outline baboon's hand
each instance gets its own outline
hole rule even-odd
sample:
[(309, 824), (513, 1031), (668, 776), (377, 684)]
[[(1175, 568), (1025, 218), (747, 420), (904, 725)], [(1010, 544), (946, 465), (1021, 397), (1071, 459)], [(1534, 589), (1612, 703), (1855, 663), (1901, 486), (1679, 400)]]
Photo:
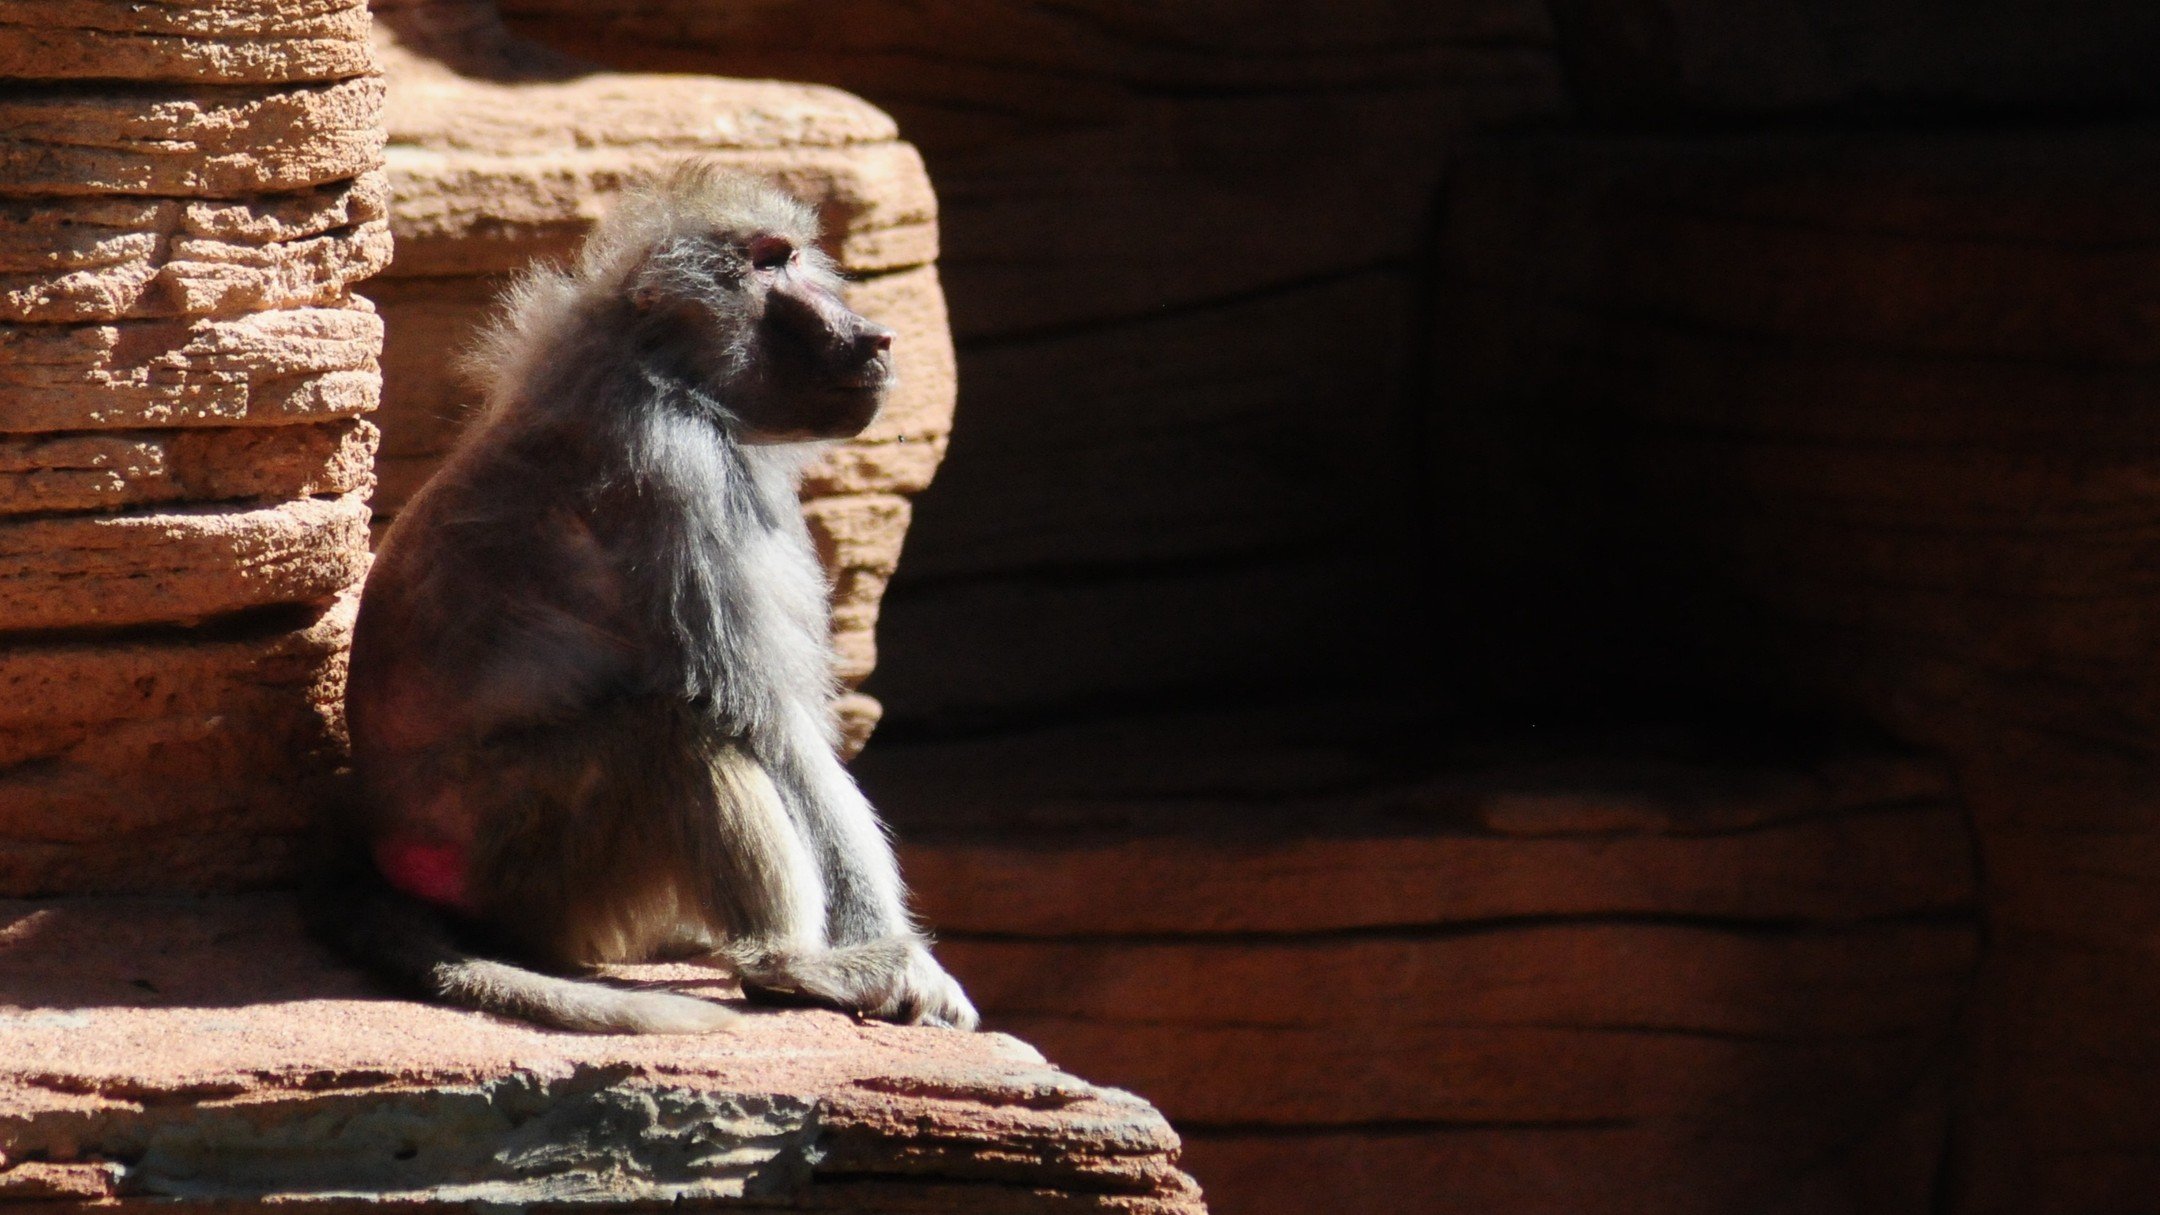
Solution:
[(906, 971), (894, 985), (887, 1004), (868, 1014), (905, 1024), (926, 1024), (968, 1031), (976, 1030), (980, 1021), (979, 1014), (959, 984), (921, 943), (913, 943)]
[(979, 1026), (979, 1015), (956, 980), (935, 960), (923, 940), (895, 937), (821, 951), (766, 951), (736, 960), (737, 973), (747, 996), (773, 1002), (818, 1004), (894, 1022), (972, 1030)]

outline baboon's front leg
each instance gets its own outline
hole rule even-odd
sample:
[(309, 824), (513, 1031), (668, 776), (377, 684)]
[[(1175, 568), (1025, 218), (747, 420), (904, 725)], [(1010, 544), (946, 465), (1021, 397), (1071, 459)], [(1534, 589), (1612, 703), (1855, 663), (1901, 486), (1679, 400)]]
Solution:
[(818, 867), (824, 888), (826, 945), (821, 950), (778, 942), (752, 943), (735, 959), (747, 995), (832, 1005), (882, 1019), (974, 1029), (980, 1018), (959, 984), (931, 955), (929, 943), (907, 913), (904, 890), (890, 842), (874, 811), (818, 733), (813, 745), (790, 756), (773, 775)]

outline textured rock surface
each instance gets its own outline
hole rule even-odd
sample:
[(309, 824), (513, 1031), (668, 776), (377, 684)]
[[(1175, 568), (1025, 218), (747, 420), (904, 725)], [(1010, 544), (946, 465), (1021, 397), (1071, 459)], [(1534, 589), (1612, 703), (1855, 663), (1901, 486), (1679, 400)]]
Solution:
[(65, 433), (0, 437), (0, 515), (98, 510), (189, 500), (205, 501), (345, 495), (367, 488), (378, 433), (367, 420), (349, 419), (316, 425)]
[(68, 195), (122, 194), (215, 197), (304, 189), (359, 175), (380, 166), (383, 145), (381, 80), (366, 76), (334, 82), (283, 87), (182, 86), (37, 90), (0, 97), (0, 178), (12, 192)]
[(2153, 539), (2160, 515), (2160, 430), (2155, 427), (2156, 140), (2142, 129), (2028, 135), (1789, 135), (1687, 140), (1566, 140), (1499, 146), (1463, 173), (1450, 211), (1439, 341), (1448, 382), (1440, 479), (1456, 491), (1441, 530), (1455, 534), (1474, 612), (1457, 626), (1486, 646), (1464, 666), (1539, 699), (1644, 701), (1677, 688), (1718, 701), (1763, 695), (1833, 704), (1947, 754), (1975, 821), (1991, 948), (1977, 992), (1946, 1209), (2008, 1213), (2136, 1209), (2154, 1192), (2160, 1116), (2144, 1061), (2160, 1051), (2147, 958), (2160, 909), (2151, 878), (2160, 862), (2160, 716)]
[(326, 601), (365, 575), (368, 510), (363, 497), (350, 495), (339, 498), (308, 498), (271, 505), (208, 505), (181, 507), (153, 514), (79, 515), (0, 522), (0, 631), (87, 629), (175, 622), (194, 623), (245, 609)]
[(54, 322), (214, 314), (341, 302), (349, 285), (380, 270), (390, 258), (386, 181), (378, 172), (304, 191), (240, 201), (98, 196), (0, 201), (0, 321)]
[(965, 369), (960, 452), (924, 497), (880, 627), (884, 654), (870, 687), (913, 732), (1245, 688), (1400, 678), (1421, 622), (1393, 615), (1397, 574), (1415, 564), (1411, 460), (1420, 426), (1413, 390), (1418, 289), (1434, 191), (1464, 137), (1484, 128), (1557, 117), (1566, 105), (1544, 4), (1501, 0), (1434, 5), (1019, 3), (930, 0), (898, 20), (876, 0), (778, 0), (743, 6), (688, 0), (503, 0), (514, 28), (616, 66), (823, 81), (849, 89), (891, 113), (925, 157), (942, 207), (942, 274)]
[(225, 317), (78, 325), (0, 325), (0, 394), (6, 395), (0, 422), (8, 432), (46, 432), (85, 429), (304, 422), (359, 415), (373, 410), (381, 394), (381, 376), (375, 355), (381, 344), (382, 322), (356, 297), (338, 308), (305, 308)]
[[(379, 82), (373, 75), (364, 5), (343, 0), (131, 5), (99, 0), (21, 0), (0, 15), (0, 245), (0, 894), (225, 888), (289, 877), (298, 834), (336, 762), (350, 591), (365, 569), (375, 427), (361, 418), (379, 399), (381, 321), (349, 289), (389, 259)], [(32, 1189), (80, 1196), (84, 1172), (48, 1169)]]
[(1816, 1208), (1811, 1193), (1844, 1193), (1864, 1209), (1910, 1210), (1941, 1164), (1946, 1058), (1972, 985), (1980, 942), (1970, 836), (1943, 770), (1929, 763), (1861, 750), (1731, 761), (1729, 745), (1587, 740), (1528, 749), (1427, 751), (1407, 770), (1375, 742), (1403, 723), (1353, 704), (1302, 711), (1138, 720), (941, 745), (880, 746), (859, 761), (866, 786), (899, 825), (905, 868), (944, 956), (991, 1018), (1078, 1069), (1148, 1094), (1181, 1129), (1192, 1167), (1217, 1210), (1697, 1212)]
[(365, 0), (201, 0), (183, 4), (144, 4), (136, 0), (13, 0), (0, 23), (0, 76), (17, 78), (173, 81), (188, 83), (273, 83), (340, 80), (372, 71), (366, 43), (367, 13)]
[[(0, 1196), (248, 1202), (273, 1195), (286, 1202), (351, 1200), (586, 1205), (676, 1201), (839, 1211), (1125, 1212), (1134, 1215), (1199, 1215), (1199, 1193), (1177, 1167), (1178, 1137), (1143, 1100), (1062, 1073), (1012, 1037), (858, 1024), (830, 1012), (763, 1012), (726, 1035), (633, 1039), (564, 1034), (373, 996), (355, 975), (329, 964), (301, 934), (287, 899), (258, 897), (181, 902), (73, 900), (0, 905)], [(635, 974), (727, 993), (711, 972), (644, 968)]]
[[(433, 471), (478, 393), (451, 370), (509, 274), (538, 259), (564, 256), (619, 192), (691, 154), (709, 156), (776, 179), (819, 208), (832, 254), (857, 280), (846, 293), (851, 306), (895, 329), (899, 387), (876, 423), (860, 439), (832, 448), (805, 481), (807, 508), (833, 576), (838, 676), (851, 689), (872, 672), (878, 608), (907, 526), (906, 498), (928, 484), (944, 451), (956, 391), (953, 353), (937, 270), (937, 203), (919, 157), (883, 112), (831, 88), (766, 81), (604, 72), (507, 37), (489, 4), (455, 0), (379, 4), (381, 54), (390, 77), (388, 161), (398, 253), (385, 278), (371, 290), (387, 322), (378, 515), (389, 517)], [(850, 752), (859, 747), (878, 717), (877, 703), (857, 693), (837, 709)]]
[[(289, 880), (315, 803), (343, 744), (341, 697), (354, 603), (348, 598), (326, 609), (291, 609), (202, 631), (141, 631), (127, 639), (0, 646), (0, 890), (12, 895), (151, 889), (228, 889)], [(10, 980), (0, 961), (0, 991)]]

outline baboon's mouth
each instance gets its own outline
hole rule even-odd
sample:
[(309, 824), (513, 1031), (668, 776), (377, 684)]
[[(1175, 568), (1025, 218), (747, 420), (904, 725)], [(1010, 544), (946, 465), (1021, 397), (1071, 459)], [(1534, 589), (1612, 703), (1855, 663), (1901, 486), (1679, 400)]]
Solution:
[(896, 378), (890, 365), (879, 359), (857, 369), (836, 375), (831, 382), (832, 387), (842, 392), (857, 393), (881, 391), (890, 387)]

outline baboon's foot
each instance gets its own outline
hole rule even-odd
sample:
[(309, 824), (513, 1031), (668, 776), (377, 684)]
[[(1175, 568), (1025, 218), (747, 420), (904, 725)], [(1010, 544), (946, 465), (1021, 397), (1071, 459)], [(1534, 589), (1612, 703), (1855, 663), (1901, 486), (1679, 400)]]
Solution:
[(979, 1015), (956, 980), (935, 960), (923, 940), (907, 937), (892, 937), (824, 950), (763, 949), (744, 951), (731, 957), (746, 996), (766, 1002), (821, 1005), (902, 1024), (934, 1025), (972, 1031), (979, 1023)]

